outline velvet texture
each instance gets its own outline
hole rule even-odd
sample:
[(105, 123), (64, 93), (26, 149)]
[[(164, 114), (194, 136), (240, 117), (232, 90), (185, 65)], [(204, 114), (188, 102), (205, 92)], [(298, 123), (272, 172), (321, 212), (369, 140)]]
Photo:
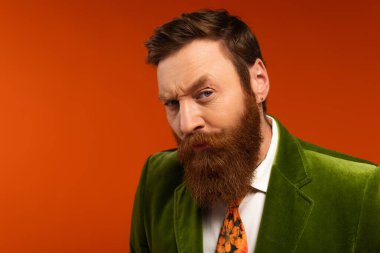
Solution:
[[(279, 129), (279, 144), (269, 183), (264, 209), (255, 250), (256, 253), (280, 253), (295, 252), (300, 253), (341, 252), (380, 252), (380, 168), (366, 161), (321, 148), (295, 138), (277, 121)], [(183, 170), (178, 161), (176, 151), (170, 150), (152, 156), (146, 162), (136, 194), (133, 212), (130, 243), (131, 252), (176, 252), (187, 253), (202, 252), (202, 220), (200, 211), (183, 183)]]

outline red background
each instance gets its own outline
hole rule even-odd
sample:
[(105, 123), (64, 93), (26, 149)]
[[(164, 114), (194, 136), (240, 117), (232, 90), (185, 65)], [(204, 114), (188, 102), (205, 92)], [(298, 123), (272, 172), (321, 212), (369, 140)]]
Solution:
[(229, 1), (93, 1), (1, 1), (0, 6), (0, 253), (31, 252), (45, 253), (49, 252), (128, 252), (129, 226), (134, 193), (145, 157), (160, 150), (175, 147), (162, 109), (158, 101), (154, 67), (145, 65), (145, 51), (143, 43), (151, 34), (154, 28), (183, 12), (206, 8), (226, 8), (232, 13), (241, 17), (253, 28), (261, 43), (262, 50), (267, 62), (271, 83), (268, 112), (278, 117), (292, 133), (308, 141), (379, 163), (379, 117), (380, 49), (380, 6), (379, 1)]

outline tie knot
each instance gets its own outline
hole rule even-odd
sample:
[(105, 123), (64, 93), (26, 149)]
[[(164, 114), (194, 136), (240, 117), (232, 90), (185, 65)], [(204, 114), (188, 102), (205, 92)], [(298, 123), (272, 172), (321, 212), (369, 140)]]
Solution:
[(229, 204), (229, 206), (227, 207), (232, 208), (238, 208), (242, 200), (242, 198), (241, 198), (239, 199), (238, 199)]

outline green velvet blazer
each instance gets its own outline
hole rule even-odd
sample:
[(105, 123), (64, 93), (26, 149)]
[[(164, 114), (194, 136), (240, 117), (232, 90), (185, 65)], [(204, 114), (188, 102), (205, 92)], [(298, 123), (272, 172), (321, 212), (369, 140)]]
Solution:
[[(291, 136), (279, 122), (279, 143), (271, 174), (255, 251), (257, 253), (296, 253), (349, 252), (380, 253), (380, 168), (368, 162), (318, 147)], [(186, 253), (203, 252), (201, 213), (183, 182), (183, 170), (178, 161), (176, 151), (172, 150), (153, 155), (146, 162), (135, 197), (132, 219), (130, 242), (131, 252), (175, 253), (174, 252)]]

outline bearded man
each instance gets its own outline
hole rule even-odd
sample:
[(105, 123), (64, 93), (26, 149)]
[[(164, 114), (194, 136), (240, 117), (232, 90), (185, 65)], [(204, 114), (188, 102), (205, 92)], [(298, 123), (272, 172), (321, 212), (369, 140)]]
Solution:
[(224, 11), (203, 10), (182, 15), (158, 28), (146, 44), (148, 51), (148, 63), (156, 65), (159, 90), (159, 96), (165, 107), (168, 121), (178, 145), (178, 149), (161, 152), (150, 157), (146, 162), (136, 194), (133, 212), (130, 244), (131, 252), (300, 252), (380, 252), (380, 168), (369, 162), (315, 146), (293, 137), (276, 119), (267, 115), (265, 102), (269, 91), (269, 79), (257, 40), (245, 23)]

